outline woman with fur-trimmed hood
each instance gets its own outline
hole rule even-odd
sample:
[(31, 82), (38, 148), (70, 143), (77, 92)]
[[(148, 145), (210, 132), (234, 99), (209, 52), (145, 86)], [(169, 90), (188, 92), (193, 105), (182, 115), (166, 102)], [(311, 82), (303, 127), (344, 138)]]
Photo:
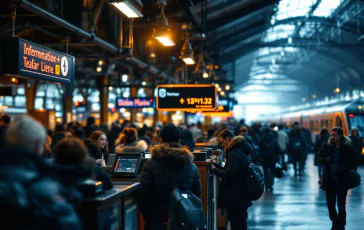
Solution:
[(140, 187), (138, 200), (138, 204), (141, 211), (146, 222), (144, 229), (147, 230), (164, 230), (169, 217), (169, 204), (172, 190), (168, 177), (175, 183), (178, 183), (179, 187), (189, 190), (199, 198), (201, 194), (200, 179), (197, 167), (193, 162), (193, 156), (186, 148), (182, 147), (179, 143), (181, 135), (180, 130), (172, 124), (170, 124), (163, 127), (160, 132), (160, 144), (150, 148), (151, 150), (152, 158), (145, 163), (140, 179)]
[(137, 141), (137, 130), (134, 128), (124, 128), (123, 132), (117, 141), (118, 145), (115, 149), (115, 153), (126, 153), (143, 152), (147, 151), (148, 147), (147, 143), (143, 140)]

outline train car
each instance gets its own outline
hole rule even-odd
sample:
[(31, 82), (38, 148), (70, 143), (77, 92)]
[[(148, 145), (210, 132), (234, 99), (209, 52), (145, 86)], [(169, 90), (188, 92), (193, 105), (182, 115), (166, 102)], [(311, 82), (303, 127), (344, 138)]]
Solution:
[[(349, 136), (353, 128), (357, 129), (359, 133), (360, 137), (364, 138), (364, 97), (350, 102), (338, 102), (330, 104), (324, 104), (317, 106), (308, 106), (295, 110), (287, 111), (284, 113), (274, 115), (266, 116), (263, 118), (262, 122), (279, 123), (283, 123), (290, 127), (295, 122), (299, 122), (304, 127), (310, 130), (312, 134), (312, 140), (315, 141), (315, 137), (323, 127), (330, 129), (334, 127), (342, 127), (345, 136)], [(364, 140), (363, 138), (362, 156), (362, 160), (364, 160)]]

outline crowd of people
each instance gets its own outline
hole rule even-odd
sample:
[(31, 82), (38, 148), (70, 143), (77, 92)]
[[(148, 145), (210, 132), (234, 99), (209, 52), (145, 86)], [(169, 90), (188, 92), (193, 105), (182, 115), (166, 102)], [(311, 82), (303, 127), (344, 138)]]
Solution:
[[(249, 164), (253, 163), (262, 166), (264, 173), (265, 191), (273, 191), (277, 162), (281, 166), (283, 171), (287, 171), (291, 163), (295, 176), (304, 176), (305, 164), (308, 153), (313, 152), (315, 156), (315, 163), (318, 167), (320, 186), (325, 189), (330, 218), (333, 223), (333, 229), (344, 229), (346, 222), (345, 202), (348, 189), (344, 186), (348, 170), (355, 169), (361, 152), (362, 141), (355, 128), (349, 138), (345, 137), (341, 128), (322, 129), (313, 144), (311, 133), (297, 122), (290, 127), (274, 124), (265, 127), (258, 123), (251, 126), (246, 125), (243, 120), (238, 123), (224, 125), (218, 124), (204, 127), (200, 124), (182, 124), (177, 127), (172, 124), (152, 127), (137, 127), (127, 120), (121, 124), (117, 121), (113, 123), (110, 130), (103, 126), (99, 127), (95, 126), (95, 118), (89, 117), (85, 126), (72, 122), (66, 125), (57, 124), (54, 131), (46, 131), (40, 123), (27, 115), (18, 117), (12, 121), (9, 115), (3, 115), (0, 120), (0, 149), (2, 156), (0, 163), (0, 204), (9, 211), (0, 218), (16, 225), (14, 229), (21, 229), (30, 223), (34, 229), (82, 229), (81, 223), (74, 209), (83, 197), (77, 189), (77, 184), (86, 178), (102, 182), (104, 191), (114, 187), (109, 174), (111, 166), (106, 163), (110, 153), (150, 152), (152, 157), (144, 166), (140, 178), (139, 207), (144, 217), (146, 230), (155, 230), (164, 229), (169, 217), (169, 199), (172, 188), (166, 182), (165, 170), (176, 184), (192, 191), (199, 198), (201, 194), (200, 178), (196, 167), (193, 163), (193, 153), (197, 141), (217, 145), (225, 153), (225, 164), (221, 165), (211, 159), (211, 172), (222, 179), (221, 181), (217, 206), (227, 210), (232, 230), (247, 229), (247, 210), (252, 204), (245, 194)], [(19, 212), (28, 221), (16, 221), (19, 217)], [(336, 198), (338, 202), (338, 215), (335, 206)]]

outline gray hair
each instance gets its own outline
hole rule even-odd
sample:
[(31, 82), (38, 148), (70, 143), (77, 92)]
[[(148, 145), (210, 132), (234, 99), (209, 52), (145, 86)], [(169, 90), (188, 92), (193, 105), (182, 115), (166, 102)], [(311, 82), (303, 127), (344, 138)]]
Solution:
[(11, 125), (8, 129), (7, 133), (8, 139), (8, 143), (11, 145), (15, 145), (25, 147), (29, 149), (34, 150), (37, 145), (44, 145), (46, 141), (46, 131), (43, 125), (38, 121), (31, 117), (27, 115), (22, 115), (15, 118)]

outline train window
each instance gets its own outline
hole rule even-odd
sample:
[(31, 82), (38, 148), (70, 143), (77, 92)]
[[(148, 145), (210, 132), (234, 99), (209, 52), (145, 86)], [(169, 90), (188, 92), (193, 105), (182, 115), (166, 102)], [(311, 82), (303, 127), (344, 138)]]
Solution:
[(350, 131), (354, 128), (356, 128), (358, 131), (360, 136), (364, 136), (364, 116), (360, 114), (355, 114), (354, 116), (350, 117), (349, 116), (350, 126)]
[(336, 117), (336, 126), (338, 127), (342, 127), (342, 119), (340, 117)]
[(319, 121), (317, 120), (315, 120), (315, 126), (314, 131), (318, 132), (319, 130)]
[(324, 120), (321, 120), (321, 127), (322, 129), (325, 125)]
[(331, 128), (329, 125), (329, 124), (328, 120), (324, 120), (324, 127), (325, 127), (329, 129)]
[(314, 130), (314, 121), (310, 121), (309, 130), (312, 131)]
[(332, 120), (328, 120), (328, 127), (329, 129), (333, 128), (333, 125), (332, 122), (333, 124)]

